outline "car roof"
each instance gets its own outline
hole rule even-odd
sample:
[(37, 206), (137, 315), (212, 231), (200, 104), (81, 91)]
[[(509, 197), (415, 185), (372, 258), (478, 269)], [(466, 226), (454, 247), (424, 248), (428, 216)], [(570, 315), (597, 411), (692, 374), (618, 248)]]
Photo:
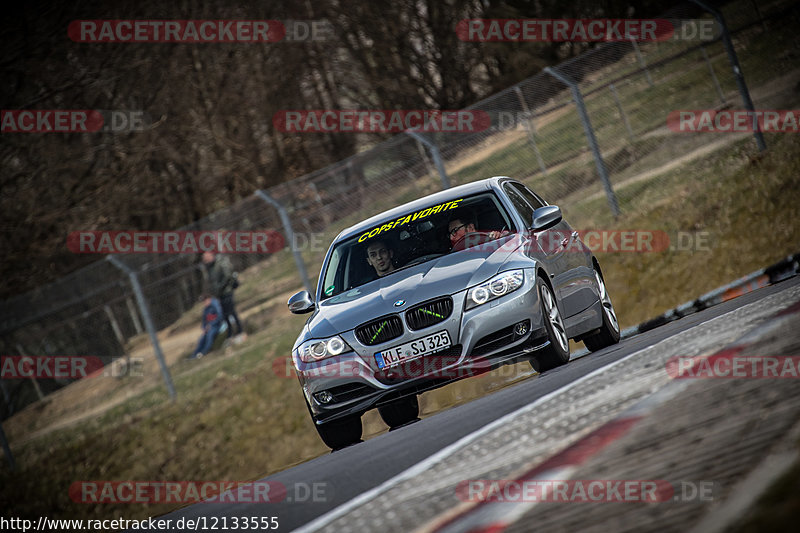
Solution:
[(349, 238), (366, 230), (375, 227), (378, 223), (387, 219), (392, 219), (424, 207), (449, 201), (461, 197), (479, 193), (496, 188), (500, 180), (510, 180), (508, 176), (497, 176), (446, 189), (396, 207), (371, 217), (357, 224), (345, 229), (335, 238), (335, 242)]

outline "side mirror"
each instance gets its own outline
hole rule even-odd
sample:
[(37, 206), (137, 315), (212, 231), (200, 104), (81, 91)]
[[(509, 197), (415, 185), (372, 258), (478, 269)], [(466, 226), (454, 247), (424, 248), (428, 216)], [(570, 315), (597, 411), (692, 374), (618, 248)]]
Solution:
[(531, 229), (534, 231), (540, 231), (554, 226), (562, 220), (562, 214), (560, 208), (557, 206), (545, 206), (536, 209), (533, 214), (533, 217)]
[(315, 304), (312, 300), (310, 294), (304, 290), (293, 295), (288, 301), (288, 307), (290, 311), (295, 314), (302, 314), (311, 312), (315, 310)]

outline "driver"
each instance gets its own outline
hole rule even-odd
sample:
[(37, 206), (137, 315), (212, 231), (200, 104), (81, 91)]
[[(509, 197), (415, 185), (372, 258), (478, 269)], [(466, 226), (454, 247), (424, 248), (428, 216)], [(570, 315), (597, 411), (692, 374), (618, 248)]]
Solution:
[[(464, 240), (468, 233), (478, 233), (475, 224), (475, 216), (470, 212), (464, 212), (450, 219), (448, 226), (448, 233), (452, 249), (461, 241)], [(487, 236), (491, 240), (496, 239), (508, 233), (504, 231), (479, 232)]]
[(394, 253), (387, 245), (385, 241), (378, 240), (371, 243), (367, 248), (367, 262), (375, 269), (378, 276), (382, 277), (396, 270), (392, 261)]

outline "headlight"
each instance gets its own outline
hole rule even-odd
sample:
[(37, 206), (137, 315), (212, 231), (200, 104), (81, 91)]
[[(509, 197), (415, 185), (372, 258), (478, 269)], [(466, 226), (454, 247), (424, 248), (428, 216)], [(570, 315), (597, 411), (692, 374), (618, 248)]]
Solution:
[(327, 339), (319, 339), (307, 341), (302, 344), (298, 347), (298, 353), (300, 360), (306, 363), (311, 363), (329, 357), (338, 355), (353, 350), (340, 336), (335, 336)]
[(487, 281), (468, 290), (466, 298), (465, 310), (467, 310), (475, 307), (514, 291), (523, 285), (524, 278), (524, 274), (523, 270), (512, 270), (497, 275)]

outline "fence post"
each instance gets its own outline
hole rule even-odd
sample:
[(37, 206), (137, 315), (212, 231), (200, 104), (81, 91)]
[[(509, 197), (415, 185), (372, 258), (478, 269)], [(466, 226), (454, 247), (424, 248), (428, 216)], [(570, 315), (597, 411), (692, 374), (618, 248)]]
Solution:
[(0, 421), (0, 441), (2, 444), (3, 449), (9, 463), (11, 471), (14, 471), (16, 467), (12, 453), (4, 432), (2, 427), (2, 423)]
[[(34, 387), (36, 393), (39, 400), (44, 400), (44, 395), (37, 380), (35, 376), (31, 375), (30, 379)], [(27, 354), (24, 350), (20, 345), (21, 344), (16, 344), (17, 352), (22, 356), (26, 358)]]
[(750, 0), (750, 1), (756, 12), (758, 18), (761, 24), (762, 28), (764, 32), (767, 32), (768, 30), (766, 23), (766, 21), (764, 18), (758, 5), (758, 1), (756, 0)]
[(726, 22), (721, 12), (706, 4), (700, 0), (689, 0), (713, 15), (721, 27), (721, 38), (729, 59), (737, 84), (740, 93), (746, 109), (748, 110), (753, 118), (754, 135), (759, 151), (764, 151), (767, 149), (765, 141), (756, 117), (753, 103), (745, 80), (738, 59)]
[(650, 87), (654, 87), (654, 83), (647, 67), (646, 61), (641, 53), (640, 49), (635, 39), (630, 39), (632, 44), (639, 63), (642, 69), (644, 70), (647, 81)]
[(141, 325), (138, 314), (132, 301), (130, 298), (126, 298), (126, 304), (134, 326), (137, 335), (141, 334), (143, 331), (142, 325)]
[(192, 293), (187, 282), (185, 277), (181, 277), (180, 280), (181, 289), (180, 302), (181, 314), (183, 314), (185, 307), (184, 302), (189, 302), (188, 307), (191, 308), (196, 302), (196, 298), (192, 298)]
[(2, 390), (4, 400), (8, 408), (6, 413), (0, 413), (0, 419), (4, 418), (3, 417), (12, 415), (14, 411), (14, 408), (11, 397), (8, 391), (6, 384), (4, 380), (0, 378), (0, 390)]
[(257, 190), (256, 195), (266, 202), (271, 205), (277, 210), (285, 231), (289, 246), (292, 251), (296, 265), (302, 281), (308, 292), (314, 296), (315, 292), (311, 283), (300, 251), (295, 248), (295, 238), (290, 219), (284, 206), (277, 201), (262, 190)]
[(313, 181), (309, 185), (314, 195), (315, 202), (317, 203), (320, 212), (326, 225), (330, 225), (331, 221), (329, 216), (325, 205), (323, 201), (316, 185)]
[(111, 309), (108, 305), (104, 305), (104, 310), (110, 322), (113, 331), (120, 345), (120, 347), (124, 347), (125, 343), (125, 340), (122, 334), (116, 319)]
[(615, 217), (619, 216), (620, 212), (617, 199), (610, 182), (607, 170), (601, 153), (579, 88), (577, 83), (563, 74), (549, 67), (544, 67), (544, 72), (551, 75), (569, 87), (570, 87), (586, 136), (593, 154), (597, 169), (604, 187), (608, 203), (612, 212)]
[(436, 167), (442, 182), (443, 189), (449, 189), (450, 187), (449, 179), (446, 173), (438, 147), (434, 143), (418, 133), (410, 130), (406, 130), (405, 133), (409, 135), (429, 148)]
[(518, 85), (514, 86), (514, 92), (515, 92), (523, 110), (526, 116), (526, 120), (524, 123), (528, 137), (534, 149), (541, 170), (543, 175), (547, 176), (547, 170), (535, 139), (535, 127), (533, 121), (533, 115), (530, 110), (519, 86)]
[(308, 217), (303, 217), (302, 219), (306, 232), (310, 234), (311, 232), (312, 234), (312, 229), (308, 219)]
[(430, 174), (435, 174), (438, 172), (430, 160), (423, 144), (419, 139), (415, 139), (415, 143), (426, 168)]
[(700, 47), (702, 55), (709, 71), (712, 79), (713, 84), (722, 104), (727, 104), (726, 100), (712, 65), (710, 59), (704, 46), (701, 43)]
[(156, 355), (157, 360), (171, 400), (175, 401), (176, 397), (176, 393), (173, 382), (157, 337), (157, 332), (153, 323), (147, 302), (138, 279), (137, 273), (112, 255), (109, 255), (105, 257), (113, 265), (128, 275), (130, 282), (147, 330)]
[(633, 144), (635, 137), (627, 116), (622, 105), (616, 88), (613, 83), (608, 86), (611, 92), (624, 124), (628, 133), (631, 144)]

